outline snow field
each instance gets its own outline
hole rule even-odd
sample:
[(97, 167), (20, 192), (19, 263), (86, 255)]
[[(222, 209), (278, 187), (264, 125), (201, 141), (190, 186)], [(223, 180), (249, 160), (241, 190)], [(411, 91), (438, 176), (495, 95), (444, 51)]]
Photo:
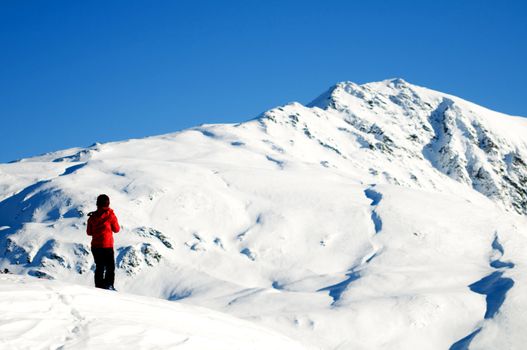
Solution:
[(0, 275), (0, 335), (0, 347), (7, 349), (171, 349), (267, 349), (271, 348), (286, 349), (303, 349), (299, 344), (280, 335), (245, 321), (202, 308), (150, 298), (108, 291), (28, 277), (8, 275)]

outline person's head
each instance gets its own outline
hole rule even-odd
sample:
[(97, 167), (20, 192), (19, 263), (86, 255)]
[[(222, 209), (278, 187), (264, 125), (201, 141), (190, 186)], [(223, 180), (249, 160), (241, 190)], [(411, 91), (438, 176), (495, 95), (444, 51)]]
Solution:
[(97, 199), (96, 204), (98, 209), (104, 208), (108, 208), (110, 205), (110, 201), (109, 197), (105, 194), (102, 194), (97, 197)]

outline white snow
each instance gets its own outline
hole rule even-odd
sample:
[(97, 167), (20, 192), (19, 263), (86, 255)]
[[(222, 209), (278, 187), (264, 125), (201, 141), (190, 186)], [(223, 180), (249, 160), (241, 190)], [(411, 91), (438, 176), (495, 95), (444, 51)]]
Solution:
[[(170, 300), (173, 304), (198, 305), (251, 321), (297, 341), (311, 349), (446, 349), (478, 329), (469, 346), (480, 349), (520, 349), (526, 340), (521, 328), (525, 322), (527, 223), (527, 120), (494, 112), (461, 99), (395, 79), (369, 84), (340, 83), (307, 106), (294, 103), (267, 111), (258, 118), (241, 124), (205, 125), (167, 135), (102, 144), (56, 152), (0, 166), (0, 268), (22, 275), (27, 274), (85, 286), (93, 285), (93, 263), (85, 230), (86, 213), (94, 209), (95, 196), (106, 192), (124, 229), (116, 235), (117, 288), (124, 292)], [(502, 288), (498, 282), (481, 294), (468, 287), (495, 272), (503, 273), (497, 282), (513, 280), (512, 288)], [(496, 315), (485, 320), (485, 313), (501, 298)], [(82, 288), (58, 283), (57, 289)], [(495, 240), (501, 244), (503, 253), (495, 249)], [(493, 264), (497, 260), (515, 266)]]
[(267, 349), (271, 348), (294, 349), (303, 349), (299, 344), (281, 335), (245, 321), (203, 308), (151, 298), (113, 292), (53, 281), (4, 274), (0, 276), (0, 348), (5, 349), (174, 349)]

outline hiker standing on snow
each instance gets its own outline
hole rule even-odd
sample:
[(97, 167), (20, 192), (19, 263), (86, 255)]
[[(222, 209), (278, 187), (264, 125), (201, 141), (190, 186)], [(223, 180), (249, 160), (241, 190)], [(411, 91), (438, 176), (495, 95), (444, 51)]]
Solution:
[(95, 287), (100, 288), (114, 290), (115, 263), (113, 245), (114, 244), (113, 233), (119, 232), (120, 228), (117, 218), (110, 207), (110, 200), (107, 195), (102, 194), (97, 197), (97, 210), (88, 214), (89, 217), (87, 225), (87, 235), (92, 236), (91, 247), (96, 266), (95, 273)]

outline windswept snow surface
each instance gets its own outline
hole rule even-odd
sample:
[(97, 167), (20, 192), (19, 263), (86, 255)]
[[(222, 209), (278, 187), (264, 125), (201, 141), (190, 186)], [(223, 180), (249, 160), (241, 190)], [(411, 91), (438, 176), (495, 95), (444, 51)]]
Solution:
[(0, 275), (0, 348), (5, 349), (215, 349), (302, 349), (301, 345), (279, 334), (242, 320), (213, 311), (194, 306), (92, 288), (23, 276), (4, 275)]
[(107, 193), (124, 229), (116, 235), (117, 287), (121, 291), (206, 307), (254, 322), (299, 341), (309, 349), (462, 349), (521, 349), (527, 340), (522, 328), (527, 321), (527, 255), (527, 119), (500, 114), (452, 96), (394, 79), (370, 84), (339, 83), (307, 106), (295, 103), (269, 110), (254, 120), (234, 125), (204, 125), (172, 134), (66, 150), (0, 165), (0, 266), (16, 273), (92, 286), (93, 263), (85, 230), (86, 213), (94, 209), (94, 200), (99, 193)]

